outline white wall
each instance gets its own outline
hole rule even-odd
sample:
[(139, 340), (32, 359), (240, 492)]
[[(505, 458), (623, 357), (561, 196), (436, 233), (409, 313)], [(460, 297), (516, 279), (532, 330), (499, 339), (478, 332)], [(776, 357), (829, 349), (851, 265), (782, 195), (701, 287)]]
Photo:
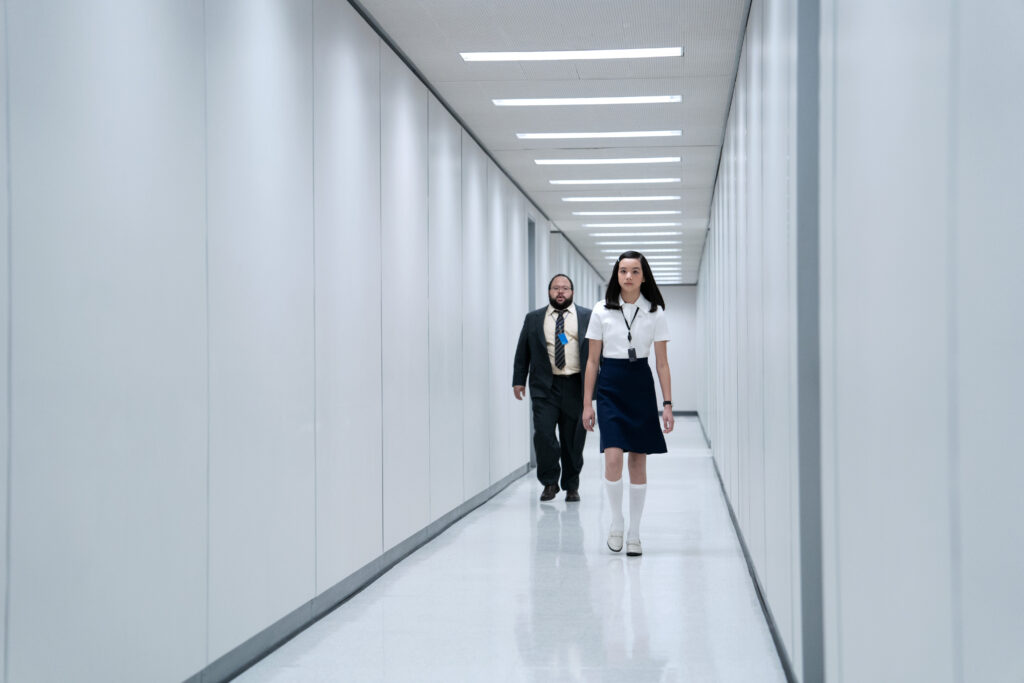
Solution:
[(312, 5), (295, 3), (286, 8), (236, 1), (207, 4), (207, 191), (210, 425), (209, 430), (209, 651), (215, 659), (264, 626), (282, 617), (315, 593), (315, 500), (309, 495), (314, 486), (314, 295), (312, 73)]
[(1018, 681), (1024, 673), (1024, 587), (1024, 531), (1020, 530), (1024, 435), (1016, 424), (1019, 388), (1024, 382), (1024, 322), (1013, 294), (1024, 288), (1019, 155), (1024, 96), (1011, 86), (1024, 66), (1016, 34), (1024, 21), (1024, 7), (1007, 1), (988, 6), (830, 2), (822, 4), (820, 85), (820, 303), (811, 314), (820, 316), (821, 480), (802, 483), (821, 494), (820, 521), (797, 495), (809, 445), (796, 440), (808, 427), (795, 419), (805, 385), (798, 380), (798, 314), (805, 272), (794, 222), (809, 186), (796, 186), (798, 153), (796, 44), (797, 2), (753, 1), (712, 211), (711, 232), (701, 271), (698, 328), (705, 358), (701, 415), (707, 417), (717, 463), (787, 654), (799, 679), (814, 659), (802, 614), (816, 587), (802, 572), (801, 522), (821, 523), (825, 680)]
[[(381, 263), (384, 436), (384, 549), (392, 547), (429, 523), (429, 477), (429, 394), (428, 263), (424, 255), (428, 254), (428, 102), (426, 89), (389, 48), (381, 51)], [(395, 428), (387, 428), (391, 419)]]
[(1018, 681), (1024, 674), (1024, 587), (1024, 533), (1021, 529), (1024, 437), (1018, 425), (1019, 389), (1024, 382), (1024, 323), (1017, 296), (1024, 285), (1020, 157), (1024, 97), (1017, 86), (1024, 61), (1017, 36), (1024, 21), (1020, 2), (930, 4), (924, 2), (888, 3), (823, 2), (822, 125), (822, 320), (823, 508), (825, 515), (825, 627), (829, 680)]
[[(0, 134), (0, 227), (0, 280), (0, 301), (10, 301), (9, 274), (9, 240), (10, 234), (8, 188), (8, 152), (7, 137)], [(8, 364), (4, 362), (0, 371), (0, 386), (8, 388), (0, 397), (0, 529), (7, 530), (9, 442), (10, 429), (9, 414), (10, 378)], [(6, 2), (0, 2), (0, 92), (6, 92), (7, 84)], [(7, 542), (0, 544), (0, 586), (7, 586)], [(0, 314), (0, 330), (10, 330), (10, 311), (7, 305)], [(0, 357), (9, 357), (9, 336), (3, 333), (0, 337)], [(0, 130), (7, 130), (7, 112), (5, 107), (0, 109)], [(6, 591), (0, 591), (0, 613), (6, 614)], [(6, 659), (5, 648), (0, 648), (0, 671), (5, 671)], [(6, 628), (5, 620), (0, 620), (0, 642), (5, 642)]]
[[(316, 527), (317, 593), (324, 591), (383, 553), (383, 519), (377, 512), (383, 505), (382, 439), (382, 381), (381, 290), (375, 285), (381, 279), (380, 100), (380, 40), (346, 2), (316, 0), (314, 7), (314, 187), (316, 299)], [(352, 297), (353, 282), (370, 283)], [(361, 331), (353, 335), (353, 321), (359, 321)]]
[(795, 401), (796, 371), (795, 213), (796, 75), (796, 3), (789, 0), (755, 0), (752, 4), (713, 202), (708, 241), (701, 266), (698, 293), (699, 374), (693, 383), (699, 387), (698, 410), (712, 443), (713, 453), (773, 619), (795, 674), (802, 677), (803, 640), (801, 615), (798, 474)]
[(207, 313), (203, 2), (86, 3), (69, 1), (7, 4), (11, 199), (11, 460), (8, 591), (7, 676), (10, 681), (108, 680), (113, 670), (127, 680), (180, 680), (205, 664), (207, 565)]
[(463, 295), (462, 198), (462, 131), (453, 117), (431, 95), (429, 114), (430, 127), (429, 180), (429, 304), (430, 398), (429, 405), (430, 429), (430, 519), (435, 520), (463, 501)]
[[(341, 0), (115, 3), (52, 0), (5, 4), (9, 94), (0, 114), (11, 116), (0, 167), (10, 170), (10, 427), (10, 514), (6, 660), (8, 681), (81, 681), (185, 679), (529, 462), (528, 413), (510, 394), (511, 357), (526, 301), (526, 216), (539, 215), (349, 5)], [(492, 450), (489, 417), (502, 424)], [(6, 216), (7, 198), (0, 182), (0, 216)]]
[[(462, 133), (463, 259), (462, 263), (463, 291), (463, 338), (463, 397), (491, 396), (489, 306), (484, 303), (492, 281), (489, 274), (489, 252), (490, 234), (487, 228), (487, 156), (466, 132)], [(463, 447), (465, 455), (463, 475), (464, 489), (466, 493), (484, 488), (491, 482), (490, 443), (488, 425), (490, 418), (489, 401), (477, 400), (463, 400)], [(487, 453), (489, 457), (472, 457)]]
[[(674, 285), (659, 287), (665, 301), (670, 340), (667, 346), (672, 385), (673, 411), (698, 411), (697, 364), (698, 360), (695, 347), (696, 341), (697, 288), (693, 286)], [(653, 350), (649, 361), (654, 371), (655, 365)], [(660, 384), (656, 381), (658, 389), (659, 401), (664, 400), (661, 396)]]

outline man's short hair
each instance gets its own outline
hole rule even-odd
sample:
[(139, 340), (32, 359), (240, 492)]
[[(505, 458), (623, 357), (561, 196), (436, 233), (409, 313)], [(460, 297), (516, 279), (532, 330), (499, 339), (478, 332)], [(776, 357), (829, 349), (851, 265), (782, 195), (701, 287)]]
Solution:
[(553, 284), (554, 279), (561, 277), (566, 278), (570, 283), (570, 290), (574, 292), (574, 284), (569, 276), (561, 273), (560, 273), (553, 276), (549, 282), (548, 289), (549, 291)]

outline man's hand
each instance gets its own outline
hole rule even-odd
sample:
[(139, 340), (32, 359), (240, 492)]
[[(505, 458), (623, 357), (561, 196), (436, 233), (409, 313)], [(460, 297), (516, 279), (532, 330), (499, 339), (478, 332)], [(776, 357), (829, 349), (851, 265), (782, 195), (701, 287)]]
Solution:
[(515, 398), (518, 400), (522, 400), (525, 394), (526, 388), (524, 385), (515, 385), (513, 387)]

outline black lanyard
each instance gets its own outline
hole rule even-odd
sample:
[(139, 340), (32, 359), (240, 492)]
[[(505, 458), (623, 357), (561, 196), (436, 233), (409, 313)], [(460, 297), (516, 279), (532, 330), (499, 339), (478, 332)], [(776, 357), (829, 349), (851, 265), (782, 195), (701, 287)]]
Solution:
[(627, 338), (628, 342), (632, 342), (631, 330), (631, 326), (635, 321), (637, 315), (639, 311), (639, 306), (637, 306), (636, 310), (635, 310), (631, 321), (627, 321), (624, 313), (621, 307), (619, 309), (627, 328)]

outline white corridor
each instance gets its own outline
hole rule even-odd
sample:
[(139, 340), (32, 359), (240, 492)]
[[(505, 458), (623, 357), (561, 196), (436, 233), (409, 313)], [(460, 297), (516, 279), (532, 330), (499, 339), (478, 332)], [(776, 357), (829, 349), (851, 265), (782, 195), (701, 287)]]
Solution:
[(750, 683), (785, 680), (696, 418), (679, 418), (677, 431), (669, 437), (670, 454), (649, 458), (649, 492), (641, 531), (645, 555), (636, 559), (612, 553), (604, 545), (609, 516), (601, 485), (601, 464), (596, 433), (588, 438), (580, 504), (566, 504), (562, 492), (553, 503), (539, 503), (539, 486), (532, 471), (394, 567), (374, 583), (236, 679), (246, 683), (356, 681), (674, 681)]

